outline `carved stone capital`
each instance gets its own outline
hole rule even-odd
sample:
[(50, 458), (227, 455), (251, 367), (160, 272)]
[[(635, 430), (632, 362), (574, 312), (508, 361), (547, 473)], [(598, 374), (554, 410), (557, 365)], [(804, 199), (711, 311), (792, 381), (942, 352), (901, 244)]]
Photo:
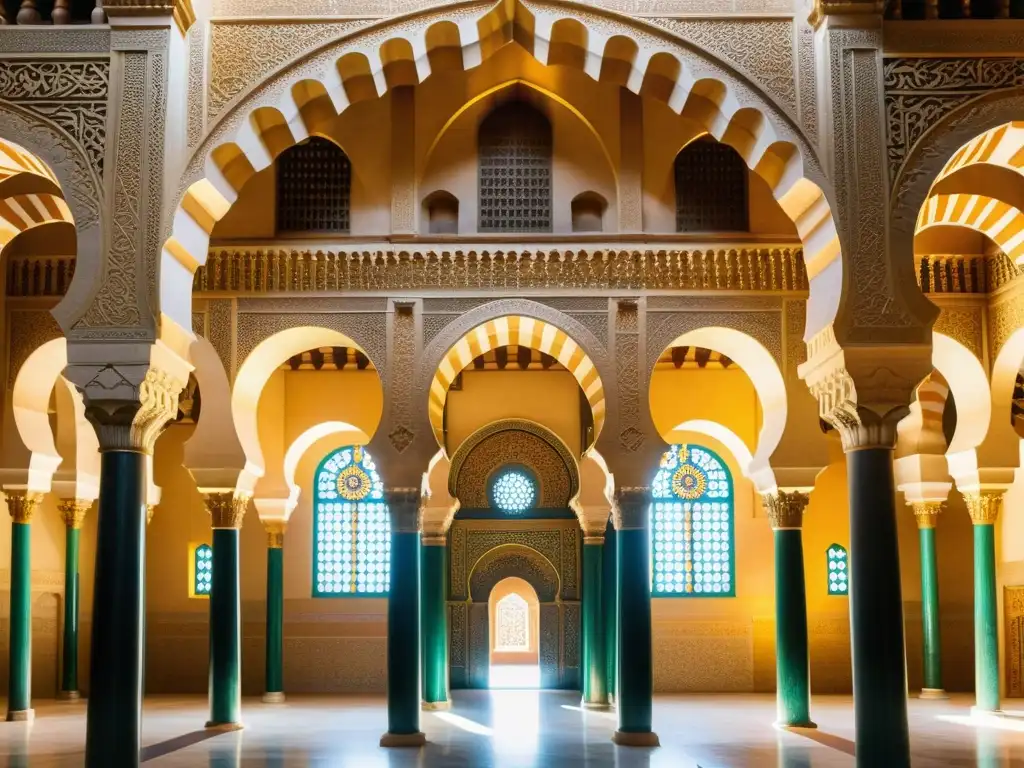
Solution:
[(283, 521), (269, 521), (263, 523), (267, 533), (267, 546), (271, 549), (282, 549), (284, 536), (287, 529), (287, 523)]
[(764, 494), (762, 498), (771, 526), (773, 530), (801, 529), (804, 511), (809, 501), (809, 494), (803, 491), (778, 489), (773, 493)]
[(982, 490), (967, 492), (963, 494), (973, 525), (990, 525), (996, 522), (1000, 509), (1003, 495), (1003, 491)]
[(939, 501), (914, 501), (911, 505), (919, 529), (932, 529), (936, 527), (939, 514), (943, 511), (943, 502)]
[(82, 393), (85, 404), (85, 414), (96, 430), (101, 451), (120, 450), (152, 453), (155, 442), (167, 422), (177, 414), (179, 394), (187, 380), (161, 369), (145, 365), (69, 365), (67, 375)]
[(615, 500), (612, 511), (613, 525), (616, 530), (644, 530), (650, 527), (650, 509), (652, 501), (651, 491), (649, 487), (634, 487), (632, 488), (620, 488), (615, 495)]
[(5, 490), (4, 491), (9, 512), (14, 523), (30, 524), (35, 510), (44, 497), (42, 493), (25, 490)]
[(92, 506), (93, 501), (86, 499), (71, 499), (61, 499), (58, 504), (58, 510), (64, 523), (67, 528), (76, 530), (81, 529), (87, 513)]
[(420, 506), (420, 488), (390, 488), (385, 490), (385, 496), (389, 510), (392, 533), (419, 533), (422, 528), (422, 514)]
[(232, 490), (231, 491), (204, 493), (204, 501), (211, 518), (211, 527), (215, 529), (240, 529), (251, 498), (247, 495), (239, 494)]
[(156, 504), (146, 504), (146, 519), (147, 525), (151, 523), (157, 506)]

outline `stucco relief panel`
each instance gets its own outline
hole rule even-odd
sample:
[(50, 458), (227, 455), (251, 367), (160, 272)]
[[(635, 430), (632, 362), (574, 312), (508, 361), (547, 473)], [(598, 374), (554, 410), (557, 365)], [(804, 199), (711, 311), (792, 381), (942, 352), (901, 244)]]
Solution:
[(489, 492), (489, 481), (493, 474), (511, 461), (525, 466), (533, 471), (538, 480), (540, 493), (538, 508), (566, 508), (571, 497), (572, 480), (563, 458), (553, 446), (539, 436), (518, 429), (510, 429), (496, 433), (472, 448), (458, 469), (456, 494), (463, 508), (470, 509), (485, 509), (490, 507)]
[(961, 344), (970, 351), (980, 360), (984, 360), (984, 308), (981, 304), (968, 305), (940, 302), (941, 311), (933, 327), (933, 331), (948, 336)]
[(30, 309), (26, 310), (11, 310), (9, 314), (8, 341), (9, 347), (8, 388), (12, 387), (18, 373), (30, 355), (43, 344), (63, 335), (60, 328), (49, 311), (45, 309)]

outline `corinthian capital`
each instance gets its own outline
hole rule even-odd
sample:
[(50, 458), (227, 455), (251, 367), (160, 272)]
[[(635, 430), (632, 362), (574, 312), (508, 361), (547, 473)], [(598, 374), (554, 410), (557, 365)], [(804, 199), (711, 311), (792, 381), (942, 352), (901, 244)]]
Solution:
[[(101, 451), (121, 450), (151, 453), (157, 438), (167, 422), (177, 414), (178, 396), (187, 380), (191, 365), (160, 343), (133, 345), (127, 350), (113, 349), (105, 345), (80, 343), (69, 345), (69, 363), (65, 374), (82, 393), (85, 405), (85, 415), (96, 429)], [(116, 351), (124, 362), (93, 362), (97, 358), (111, 358)]]
[(407, 487), (409, 488), (392, 488), (386, 489), (385, 494), (389, 512), (392, 531), (396, 533), (419, 533), (422, 528), (422, 515), (420, 505), (420, 488)]
[(240, 529), (250, 500), (248, 495), (238, 493), (233, 490), (204, 493), (204, 501), (211, 518), (211, 527), (215, 529)]
[(911, 502), (912, 509), (919, 529), (931, 529), (936, 527), (939, 514), (942, 512), (943, 502), (928, 500), (926, 501), (917, 501)]
[(802, 528), (803, 513), (809, 501), (809, 493), (795, 489), (791, 490), (778, 489), (772, 493), (764, 494), (762, 498), (771, 526), (773, 530), (798, 529)]
[(968, 491), (963, 494), (973, 525), (990, 525), (996, 522), (1000, 509), (1003, 494), (1003, 490), (987, 490)]
[(13, 522), (23, 524), (30, 524), (34, 513), (38, 505), (42, 501), (44, 494), (37, 492), (19, 489), (4, 489), (7, 506)]
[(643, 530), (648, 528), (650, 523), (650, 509), (652, 501), (652, 495), (649, 487), (634, 487), (632, 488), (621, 488), (616, 493), (612, 513), (613, 525), (616, 530)]
[(65, 526), (70, 529), (81, 529), (87, 513), (93, 504), (93, 500), (85, 499), (68, 498), (70, 499), (61, 499), (58, 504), (58, 509)]

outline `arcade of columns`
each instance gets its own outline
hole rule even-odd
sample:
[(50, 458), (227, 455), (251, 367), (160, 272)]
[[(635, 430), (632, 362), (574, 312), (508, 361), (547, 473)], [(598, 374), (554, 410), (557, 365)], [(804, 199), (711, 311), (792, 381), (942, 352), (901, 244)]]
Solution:
[[(41, 126), (30, 94), (3, 107), (0, 245), (39, 224), (76, 227), (75, 277), (53, 313), (65, 338), (47, 364), (70, 381), (100, 452), (92, 483), (75, 481), (69, 496), (56, 486), (52, 446), (38, 448), (39, 393), (8, 392), (28, 462), (5, 473), (3, 486), (12, 520), (9, 721), (31, 717), (31, 517), (45, 493), (57, 491), (68, 534), (62, 692), (76, 696), (78, 530), (94, 499), (98, 521), (86, 755), (87, 766), (132, 766), (139, 761), (145, 625), (144, 531), (154, 503), (149, 467), (157, 437), (178, 411), (178, 397), (194, 368), (199, 377), (192, 297), (194, 273), (207, 262), (211, 233), (252, 175), (355, 101), (407, 92), (443, 65), (471, 69), (509, 45), (523, 46), (542, 66), (576, 66), (595, 78), (619, 78), (627, 90), (664, 102), (734, 148), (770, 189), (798, 232), (809, 286), (803, 337), (808, 348), (799, 372), (846, 451), (850, 502), (850, 610), (858, 766), (909, 765), (904, 624), (896, 527), (896, 486), (910, 501), (920, 529), (926, 694), (941, 696), (935, 523), (954, 482), (966, 500), (974, 531), (976, 698), (981, 711), (1000, 710), (996, 528), (1002, 496), (1012, 483), (1019, 441), (1007, 416), (1024, 346), (1015, 262), (1024, 256), (1024, 221), (1012, 186), (1019, 183), (1021, 82), (980, 64), (958, 86), (934, 59), (890, 56), (888, 32), (910, 45), (871, 2), (819, 2), (788, 24), (817, 67), (817, 86), (797, 97), (803, 116), (676, 36), (623, 13), (543, 0), (469, 4), (453, 22), (442, 7), (348, 31), (311, 66), (282, 67), (208, 126), (189, 113), (194, 74), (174, 69), (203, 43), (190, 2), (106, 2), (110, 95), (95, 96), (111, 129), (99, 149), (74, 146), (74, 163), (61, 159), (57, 132)], [(625, 285), (608, 301), (612, 351), (604, 356), (562, 327), (603, 381), (598, 450), (615, 482), (609, 503), (614, 535), (583, 514), (583, 699), (588, 707), (616, 706), (620, 745), (653, 746), (649, 485), (662, 444), (632, 382), (647, 382), (642, 336), (652, 307), (643, 282)], [(392, 526), (388, 634), (388, 673), (386, 746), (421, 745), (420, 710), (448, 702), (444, 541), (451, 510), (430, 507), (422, 477), (438, 447), (436, 416), (450, 383), (422, 345), (401, 335), (421, 321), (422, 301), (396, 289), (378, 318), (386, 415), (369, 445), (380, 460)], [(247, 449), (246, 429), (231, 399), (223, 414), (241, 445), (224, 456), (185, 456), (210, 512), (215, 552), (210, 607), (210, 727), (241, 726), (239, 530), (264, 468)], [(747, 470), (762, 496), (774, 534), (779, 722), (787, 726), (811, 727), (809, 655), (801, 528), (812, 477), (769, 463), (775, 445), (760, 444)], [(288, 515), (254, 501), (268, 532), (266, 691), (270, 701), (283, 699), (283, 545)], [(956, 256), (917, 261), (910, 254), (946, 254), (941, 240), (956, 226), (983, 235), (1010, 264), (1007, 275)], [(931, 83), (944, 93), (961, 87), (931, 134), (901, 113), (902, 97)], [(515, 315), (558, 325), (562, 316), (539, 302), (495, 298), (494, 307), (481, 306), (451, 349), (488, 321)], [(958, 424), (950, 445), (939, 439), (948, 393), (956, 397)], [(393, 232), (409, 234), (411, 206), (407, 198), (392, 206)], [(24, 53), (47, 53), (52, 45), (7, 29)], [(599, 587), (607, 560), (615, 562), (615, 599)], [(439, 372), (421, 387), (406, 374), (425, 365)], [(967, 329), (963, 318), (987, 314), (987, 331)], [(311, 346), (296, 338), (286, 355), (265, 363), (272, 366)], [(399, 180), (395, 192), (415, 196), (415, 184)], [(765, 425), (778, 415), (765, 404)]]

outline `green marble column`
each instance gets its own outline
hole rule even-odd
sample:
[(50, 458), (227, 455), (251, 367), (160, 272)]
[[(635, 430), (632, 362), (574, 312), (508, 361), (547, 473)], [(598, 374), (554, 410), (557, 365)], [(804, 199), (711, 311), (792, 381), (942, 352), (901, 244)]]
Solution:
[(607, 665), (605, 652), (603, 610), (604, 605), (602, 584), (604, 576), (603, 567), (604, 539), (602, 535), (585, 535), (583, 549), (582, 620), (582, 707), (589, 709), (606, 709), (608, 705)]
[[(120, 768), (139, 765), (144, 655), (145, 526), (146, 454), (142, 450), (106, 449), (101, 452), (101, 473), (97, 525), (97, 544), (90, 657), (90, 685), (87, 707), (86, 768)], [(99, 430), (102, 448), (105, 442), (122, 443)], [(126, 435), (122, 444), (131, 444)]]
[(893, 472), (893, 447), (895, 443), (895, 428), (887, 425), (868, 426), (848, 425), (841, 430), (846, 452), (850, 498), (850, 599), (854, 701), (856, 732), (856, 763), (859, 768), (910, 768), (910, 761), (903, 607), (895, 506), (895, 484)]
[(412, 488), (387, 489), (386, 495), (391, 521), (391, 575), (388, 601), (387, 686), (388, 730), (381, 738), (380, 747), (419, 747), (426, 743), (425, 735), (420, 731), (421, 688), (420, 590), (419, 578), (420, 528), (419, 490)]
[(603, 562), (603, 590), (602, 595), (606, 669), (606, 680), (609, 702), (613, 706), (615, 701), (618, 669), (617, 648), (617, 629), (618, 625), (617, 614), (618, 578), (617, 565), (617, 535), (613, 524), (610, 520), (606, 529)]
[(919, 531), (919, 542), (921, 565), (923, 663), (923, 683), (920, 699), (948, 699), (943, 688), (942, 673), (937, 560), (935, 540), (935, 528), (941, 508), (941, 501), (919, 501), (912, 504)]
[(653, 699), (653, 680), (650, 575), (650, 545), (649, 536), (651, 496), (649, 488), (628, 488), (618, 492), (614, 512), (614, 521), (616, 529), (619, 585), (618, 594), (618, 637), (619, 671), (617, 690), (618, 727), (613, 736), (613, 742), (625, 746), (659, 746), (659, 739), (652, 729)]
[(995, 564), (995, 523), (998, 516), (1001, 493), (987, 492), (964, 494), (973, 523), (974, 557), (975, 692), (976, 696), (975, 712), (997, 713), (1001, 709), (998, 649), (998, 625)]
[(267, 560), (267, 590), (265, 672), (265, 692), (261, 700), (266, 703), (282, 703), (286, 700), (283, 688), (283, 539), (286, 529), (286, 522), (277, 521), (265, 523), (268, 537)]
[(78, 685), (79, 623), (80, 584), (79, 576), (79, 547), (80, 531), (86, 515), (92, 504), (92, 500), (80, 499), (62, 499), (58, 507), (65, 525), (66, 535), (65, 570), (65, 589), (61, 687), (57, 697), (68, 700), (76, 700), (80, 698)]
[(423, 709), (429, 711), (449, 709), (451, 705), (448, 694), (448, 637), (446, 592), (447, 538), (443, 535), (424, 535), (422, 539), (421, 558), (422, 580), (421, 586), (422, 596), (421, 619), (423, 655)]
[(241, 621), (239, 573), (239, 542), (240, 530), (250, 498), (227, 491), (205, 494), (206, 505), (211, 516), (212, 534), (212, 578), (209, 602), (210, 614), (210, 659), (209, 689), (210, 716), (205, 727), (226, 730), (241, 729)]
[(807, 610), (802, 533), (803, 514), (810, 497), (806, 492), (779, 490), (765, 497), (765, 506), (773, 530), (775, 559), (776, 637), (777, 695), (777, 724), (787, 727), (815, 728), (816, 724), (811, 720)]
[(8, 510), (12, 518), (10, 613), (9, 622), (9, 668), (7, 721), (30, 721), (35, 717), (31, 705), (31, 668), (32, 664), (31, 639), (31, 523), (34, 512), (42, 498), (42, 494), (20, 490), (5, 490)]

